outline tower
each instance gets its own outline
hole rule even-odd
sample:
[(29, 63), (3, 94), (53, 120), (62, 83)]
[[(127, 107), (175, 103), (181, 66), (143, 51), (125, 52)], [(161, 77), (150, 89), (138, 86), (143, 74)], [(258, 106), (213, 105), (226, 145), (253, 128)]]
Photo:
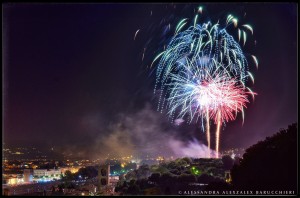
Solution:
[(100, 192), (104, 190), (104, 188), (108, 186), (109, 182), (110, 166), (111, 165), (100, 165), (99, 169), (98, 170), (98, 176), (99, 190)]
[(24, 182), (28, 183), (26, 182), (32, 182), (33, 174), (33, 173), (32, 169), (25, 169), (23, 170)]

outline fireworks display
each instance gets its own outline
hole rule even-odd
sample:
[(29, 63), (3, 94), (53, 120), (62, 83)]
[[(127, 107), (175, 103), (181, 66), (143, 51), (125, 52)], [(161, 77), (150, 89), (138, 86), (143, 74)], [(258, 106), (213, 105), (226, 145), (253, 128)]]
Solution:
[[(238, 20), (231, 15), (228, 16), (224, 27), (220, 27), (219, 22), (215, 24), (209, 22), (201, 24), (197, 24), (198, 15), (196, 15), (191, 25), (185, 30), (182, 29), (189, 23), (187, 18), (181, 20), (176, 27), (175, 34), (167, 46), (166, 49), (155, 57), (152, 63), (158, 62), (154, 92), (160, 89), (159, 98), (158, 110), (162, 112), (164, 108), (173, 122), (178, 119), (182, 119), (187, 120), (190, 124), (193, 120), (201, 123), (202, 128), (207, 134), (208, 147), (210, 148), (210, 123), (216, 124), (216, 152), (219, 152), (220, 131), (222, 123), (234, 120), (241, 111), (244, 120), (244, 109), (249, 101), (247, 96), (251, 95), (254, 98), (255, 93), (245, 84), (249, 78), (254, 84), (254, 77), (249, 71), (247, 59), (241, 48), (246, 42), (247, 36), (246, 32), (253, 34), (253, 30), (251, 26), (247, 24), (239, 26)], [(234, 26), (237, 31), (238, 41), (235, 40), (233, 36), (228, 33), (226, 27)], [(258, 68), (258, 59), (253, 55), (249, 55), (253, 62)]]

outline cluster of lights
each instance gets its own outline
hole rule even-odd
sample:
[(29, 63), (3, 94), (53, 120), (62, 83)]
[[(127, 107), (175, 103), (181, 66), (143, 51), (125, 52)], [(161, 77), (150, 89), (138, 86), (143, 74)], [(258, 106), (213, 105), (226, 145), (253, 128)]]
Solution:
[(193, 175), (198, 175), (196, 176), (201, 175), (201, 170), (200, 170), (196, 167), (193, 166), (193, 168), (192, 166), (190, 170)]

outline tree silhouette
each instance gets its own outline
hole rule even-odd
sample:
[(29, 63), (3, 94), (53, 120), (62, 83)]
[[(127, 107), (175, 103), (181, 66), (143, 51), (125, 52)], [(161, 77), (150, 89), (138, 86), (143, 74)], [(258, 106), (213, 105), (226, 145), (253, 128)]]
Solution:
[(149, 181), (157, 183), (158, 182), (160, 177), (160, 173), (152, 173), (152, 174), (149, 178), (148, 177)]
[(74, 175), (70, 172), (72, 171), (67, 170), (65, 173), (64, 178), (63, 176), (63, 180), (68, 181), (74, 180)]
[(234, 163), (234, 160), (228, 155), (226, 155), (222, 157), (222, 159), (223, 165), (225, 170), (230, 170), (232, 167)]
[[(74, 174), (76, 178), (83, 178), (87, 177), (88, 178), (92, 178), (97, 177), (98, 173), (98, 171), (95, 167), (91, 166), (86, 166), (88, 167), (80, 168), (76, 174)], [(82, 177), (79, 177), (80, 176)]]
[(235, 189), (242, 190), (294, 190), (296, 193), (297, 185), (297, 123), (288, 126), (288, 129), (282, 129), (277, 133), (271, 137), (267, 137), (264, 141), (261, 141), (247, 149), (239, 165), (234, 165), (234, 166), (231, 172), (232, 176), (232, 182)]

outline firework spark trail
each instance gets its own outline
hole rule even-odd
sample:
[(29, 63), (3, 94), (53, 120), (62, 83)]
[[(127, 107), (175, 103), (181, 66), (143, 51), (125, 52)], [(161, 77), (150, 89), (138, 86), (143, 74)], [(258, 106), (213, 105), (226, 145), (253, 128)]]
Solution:
[[(246, 24), (239, 26), (237, 18), (231, 15), (227, 16), (226, 26), (221, 29), (219, 22), (215, 24), (208, 22), (201, 25), (197, 23), (198, 15), (196, 15), (193, 21), (186, 18), (180, 21), (175, 28), (175, 33), (169, 44), (165, 47), (163, 52), (159, 53), (154, 59), (150, 67), (159, 59), (154, 90), (160, 89), (159, 97), (158, 110), (162, 111), (165, 107), (172, 122), (176, 119), (183, 119), (187, 115), (189, 123), (200, 120), (206, 123), (206, 135), (209, 149), (210, 147), (210, 119), (212, 119), (217, 126), (216, 135), (216, 151), (219, 152), (220, 133), (222, 122), (227, 122), (231, 120), (235, 120), (238, 112), (241, 112), (244, 121), (244, 109), (249, 101), (247, 95), (252, 95), (253, 99), (256, 94), (250, 88), (245, 86), (247, 78), (250, 78), (254, 84), (254, 77), (248, 70), (248, 62), (241, 48), (241, 46), (231, 35), (227, 33), (226, 28), (232, 25), (238, 30), (238, 40), (244, 47), (247, 37), (246, 31), (250, 31), (253, 35), (253, 29), (250, 25)], [(254, 55), (250, 55), (257, 68), (258, 70), (258, 60)], [(190, 27), (183, 31), (182, 30), (188, 22), (193, 23)], [(200, 7), (197, 13), (202, 14), (202, 7)]]
[(167, 84), (169, 92), (169, 96), (167, 100), (167, 106), (169, 110), (168, 114), (174, 119), (175, 112), (178, 112), (176, 119), (181, 118), (188, 114), (191, 123), (195, 119), (196, 121), (200, 117), (206, 117), (206, 133), (208, 145), (210, 149), (210, 129), (209, 120), (212, 119), (217, 126), (216, 137), (216, 152), (219, 153), (219, 147), (221, 123), (230, 121), (235, 119), (237, 113), (243, 111), (249, 101), (247, 96), (257, 94), (246, 90), (247, 90), (243, 85), (239, 84), (237, 80), (226, 74), (226, 72), (221, 72), (202, 70), (196, 65), (192, 65), (188, 63), (181, 67), (183, 67), (178, 74), (169, 75), (171, 83)]
[[(162, 56), (158, 66), (157, 75), (157, 85), (160, 80), (162, 87), (165, 82), (166, 78), (181, 60), (187, 58), (193, 62), (198, 62), (202, 59), (206, 57), (209, 59), (213, 59), (218, 62), (222, 63), (223, 67), (235, 76), (240, 78), (240, 80), (244, 82), (246, 73), (245, 71), (247, 67), (247, 62), (246, 58), (242, 52), (238, 43), (234, 40), (232, 36), (227, 33), (225, 29), (220, 29), (218, 23), (212, 26), (210, 22), (202, 25), (196, 24), (192, 26), (183, 32), (177, 33), (165, 50), (160, 56)], [(182, 27), (187, 23), (186, 20), (188, 19), (184, 19), (180, 21), (176, 28), (176, 32), (179, 32)], [(207, 68), (211, 65), (206, 65)], [(210, 28), (208, 27), (213, 26)]]
[(168, 114), (172, 117), (177, 113), (177, 118), (182, 118), (187, 114), (190, 118), (190, 123), (194, 119), (198, 120), (201, 117), (207, 117), (207, 109), (209, 112), (209, 118), (213, 119), (217, 124), (217, 112), (221, 111), (221, 121), (225, 121), (234, 120), (235, 118), (234, 114), (243, 110), (242, 109), (249, 100), (247, 99), (247, 95), (255, 93), (246, 90), (242, 85), (238, 85), (238, 81), (222, 73), (216, 73), (210, 74), (211, 71), (204, 72), (197, 67), (191, 68), (192, 66), (187, 64), (186, 69), (189, 71), (182, 70), (176, 75), (170, 75), (171, 83), (167, 84), (169, 89), (169, 96), (167, 100)]
[(208, 147), (209, 153), (208, 154), (208, 158), (210, 158), (210, 132), (209, 117), (209, 111), (207, 107), (206, 114), (206, 131), (207, 137)]
[(220, 136), (221, 120), (221, 113), (222, 112), (218, 111), (217, 122), (216, 137), (216, 158), (219, 158), (219, 144)]
[[(195, 67), (196, 71), (193, 70), (187, 63), (188, 71), (184, 72), (181, 69), (181, 73), (170, 77), (172, 78), (172, 83), (168, 85), (170, 90), (169, 99), (169, 109), (171, 110), (169, 113), (174, 115), (177, 109), (181, 110), (178, 115), (181, 120), (187, 112), (190, 118), (190, 122), (195, 118), (206, 116), (206, 134), (209, 150), (210, 148), (210, 128), (209, 121), (211, 117), (217, 126), (216, 135), (216, 152), (219, 153), (219, 147), (221, 123), (230, 120), (234, 120), (238, 112), (242, 112), (244, 107), (246, 107), (246, 103), (250, 101), (246, 97), (251, 94), (255, 95), (255, 93), (248, 91), (241, 85), (237, 85), (237, 81), (235, 79), (220, 73), (214, 73), (215, 77), (206, 72), (206, 74), (199, 72), (198, 67)], [(209, 159), (210, 157), (210, 153), (208, 153)]]
[(137, 35), (140, 30), (141, 29), (138, 29), (135, 34), (134, 36), (134, 40), (135, 40)]

